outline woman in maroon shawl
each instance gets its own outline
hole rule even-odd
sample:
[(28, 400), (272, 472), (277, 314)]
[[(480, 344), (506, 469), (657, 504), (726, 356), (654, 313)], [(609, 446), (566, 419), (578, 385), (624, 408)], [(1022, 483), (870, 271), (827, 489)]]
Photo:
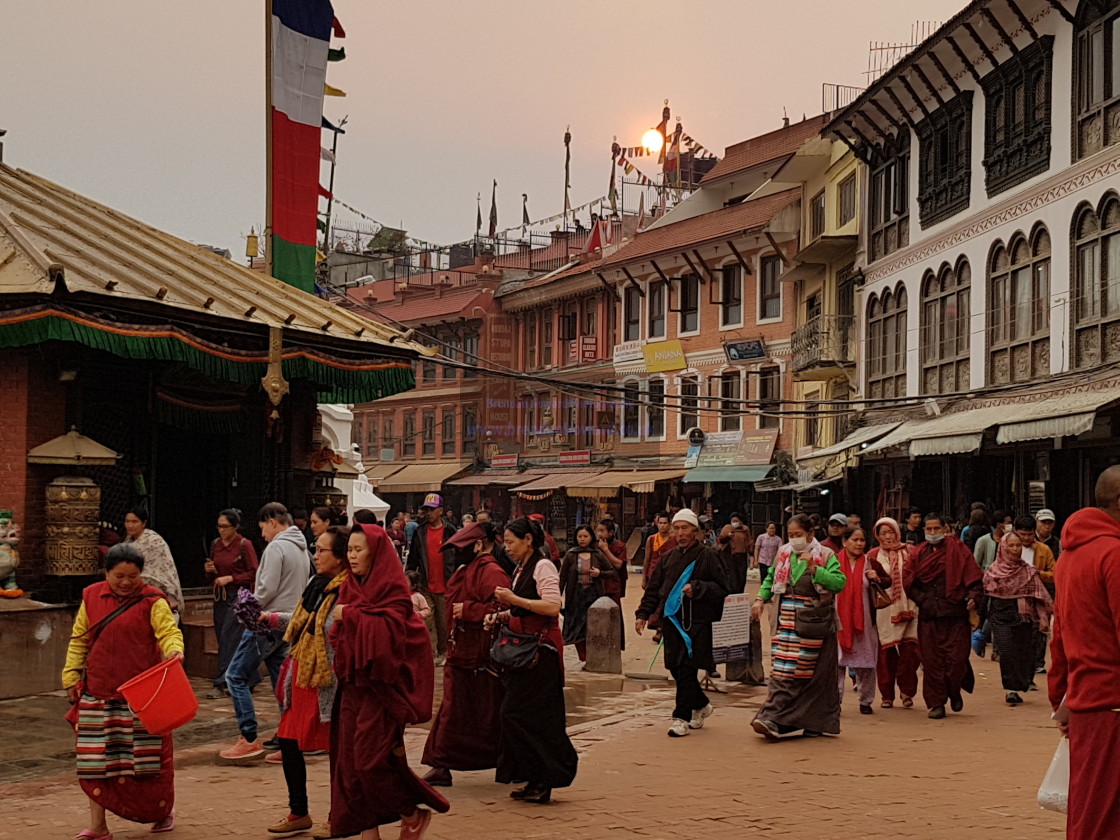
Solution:
[(925, 517), (925, 541), (919, 549), (914, 577), (909, 586), (908, 594), (919, 605), (918, 633), (923, 671), (923, 698), (933, 719), (944, 719), (946, 701), (956, 713), (963, 709), (962, 689), (971, 693), (976, 683), (969, 660), (971, 645), (970, 611), (975, 610), (982, 597), (982, 573), (972, 554), (956, 537), (950, 536), (944, 518), (937, 513)]
[(431, 820), (432, 812), (417, 806), (424, 805), (443, 813), (449, 809), (448, 801), (409, 769), (404, 748), (404, 727), (431, 719), (434, 690), (434, 667), (428, 631), (413, 607), (409, 589), (399, 559), (386, 532), (378, 525), (358, 525), (352, 530), (347, 554), (352, 574), (341, 587), (329, 636), (335, 651), (334, 667), (338, 680), (331, 735), (331, 837), (361, 835), (362, 840), (379, 839), (378, 825), (400, 821), (403, 840), (421, 840)]
[(433, 768), (424, 778), (432, 785), (451, 786), (451, 770), (471, 771), (494, 768), (497, 764), (500, 733), (500, 709), (504, 694), (501, 678), (494, 672), (489, 652), (494, 633), (483, 625), (485, 617), (498, 611), (500, 607), (494, 595), (497, 587), (510, 587), (510, 579), (492, 554), (498, 529), (490, 522), (479, 522), (462, 529), (442, 547), (455, 549), (459, 565), (447, 584), (447, 597), (452, 623), (446, 662), (444, 667), (443, 698), (425, 746), (422, 762)]
[(1019, 692), (1029, 692), (1034, 676), (1034, 633), (1036, 629), (1047, 634), (1053, 609), (1053, 602), (1033, 564), (1024, 562), (1022, 541), (1014, 531), (1010, 531), (1000, 541), (995, 562), (984, 575), (984, 591), (989, 600), (987, 613), (997, 648), (1000, 654), (999, 662), (1003, 687), (1007, 691), (1006, 702), (1014, 706), (1024, 701)]

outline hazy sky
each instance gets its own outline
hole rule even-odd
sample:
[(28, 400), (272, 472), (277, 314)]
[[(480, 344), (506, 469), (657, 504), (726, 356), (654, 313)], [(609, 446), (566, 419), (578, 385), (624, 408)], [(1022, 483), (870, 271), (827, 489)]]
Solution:
[[(817, 0), (574, 0), (546, 3), (535, 0), (335, 0), (348, 59), (330, 66), (328, 82), (349, 92), (346, 99), (327, 98), (327, 119), (351, 118), (339, 148), (335, 195), (372, 216), (427, 240), (447, 243), (473, 235), (476, 192), (484, 192), (483, 216), (488, 215), (491, 178), (498, 180), (500, 227), (519, 224), (523, 191), (534, 219), (562, 210), (563, 132), (569, 123), (573, 134), (572, 201), (576, 205), (606, 193), (612, 137), (636, 146), (643, 131), (657, 122), (666, 97), (688, 133), (713, 151), (779, 126), (784, 106), (794, 119), (820, 112), (822, 82), (862, 85), (870, 41), (906, 41), (916, 20), (943, 21), (964, 6), (965, 0), (859, 0), (849, 4)], [(4, 162), (34, 172), (187, 239), (244, 251), (243, 234), (264, 219), (263, 2), (248, 0), (102, 0), (5, 2), (0, 29), (0, 127), (6, 128)]]

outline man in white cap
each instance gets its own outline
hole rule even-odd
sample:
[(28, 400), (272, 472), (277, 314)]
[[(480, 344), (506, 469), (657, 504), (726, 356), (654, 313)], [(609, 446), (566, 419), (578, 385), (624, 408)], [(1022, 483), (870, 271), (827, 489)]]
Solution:
[(641, 635), (650, 616), (659, 611), (661, 617), (661, 631), (664, 637), (664, 661), (676, 684), (676, 703), (668, 733), (672, 737), (687, 736), (691, 729), (700, 729), (713, 710), (699, 683), (698, 670), (707, 668), (712, 660), (712, 624), (722, 618), (724, 601), (729, 591), (725, 567), (718, 552), (703, 545), (699, 520), (691, 510), (682, 509), (673, 518), (672, 524), (675, 547), (664, 554), (652, 575), (636, 613), (636, 632)]
[(827, 524), (828, 532), (828, 536), (820, 543), (831, 548), (836, 555), (843, 549), (843, 536), (848, 526), (848, 519), (846, 515), (842, 513), (835, 513), (829, 519)]
[(1060, 537), (1055, 533), (1056, 527), (1056, 516), (1051, 509), (1043, 508), (1036, 513), (1036, 533), (1038, 541), (1049, 547), (1054, 556), (1055, 560), (1059, 559), (1061, 552)]

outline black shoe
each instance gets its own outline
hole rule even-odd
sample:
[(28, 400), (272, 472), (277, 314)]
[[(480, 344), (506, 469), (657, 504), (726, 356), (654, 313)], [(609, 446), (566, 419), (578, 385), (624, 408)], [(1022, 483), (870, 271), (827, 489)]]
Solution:
[(1037, 685), (1035, 681), (1033, 680), (1032, 680), (1029, 686), (1028, 690), (1031, 691), (1037, 691), (1039, 690)]
[(1006, 696), (1006, 702), (1010, 705), (1016, 705), (1020, 704), (1024, 702), (1023, 698), (1016, 692), (1009, 692)]
[(279, 738), (275, 735), (261, 744), (267, 750), (276, 750), (280, 749), (280, 745)]
[(929, 710), (928, 718), (933, 719), (944, 719), (946, 716), (946, 711), (944, 706), (938, 706)]
[(434, 768), (423, 777), (426, 782), (434, 787), (442, 786), (445, 787), (451, 787), (453, 783), (451, 771), (446, 768)]
[(510, 798), (519, 801), (533, 802), (542, 804), (546, 803), (550, 800), (551, 792), (551, 788), (535, 783), (529, 783), (523, 788), (509, 792)]
[(963, 697), (959, 696), (950, 699), (950, 707), (953, 712), (962, 712), (964, 705)]
[(207, 700), (215, 700), (230, 696), (228, 689), (220, 686), (216, 686), (204, 696)]
[(859, 708), (861, 714), (865, 715), (869, 715), (873, 714), (873, 708), (869, 705), (863, 705), (861, 704)]

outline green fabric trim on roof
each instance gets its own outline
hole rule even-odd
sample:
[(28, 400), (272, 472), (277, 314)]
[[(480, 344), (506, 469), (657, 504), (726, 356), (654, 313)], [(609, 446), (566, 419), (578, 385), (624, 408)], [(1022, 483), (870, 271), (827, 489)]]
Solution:
[(246, 420), (244, 411), (228, 412), (213, 412), (195, 409), (161, 399), (156, 399), (156, 417), (159, 422), (176, 428), (199, 433), (220, 435), (239, 434), (245, 432)]
[(303, 291), (313, 294), (315, 290), (316, 262), (315, 264), (316, 248), (312, 245), (301, 245), (288, 242), (277, 235), (272, 234), (272, 245), (273, 276)]
[(764, 465), (762, 466), (727, 466), (697, 467), (690, 470), (686, 473), (683, 480), (687, 483), (753, 482), (761, 480), (773, 471), (774, 465)]
[(0, 348), (23, 347), (54, 340), (77, 343), (127, 359), (154, 360), (179, 362), (214, 379), (245, 385), (257, 384), (265, 374), (267, 365), (254, 362), (240, 362), (215, 356), (189, 344), (179, 338), (167, 336), (123, 335), (55, 316), (45, 316), (30, 320), (0, 325)]
[(283, 374), (287, 380), (305, 379), (317, 383), (319, 401), (325, 403), (360, 403), (372, 401), (415, 388), (415, 378), (409, 362), (388, 362), (380, 369), (366, 371), (337, 367), (305, 358), (286, 359), (283, 363)]

